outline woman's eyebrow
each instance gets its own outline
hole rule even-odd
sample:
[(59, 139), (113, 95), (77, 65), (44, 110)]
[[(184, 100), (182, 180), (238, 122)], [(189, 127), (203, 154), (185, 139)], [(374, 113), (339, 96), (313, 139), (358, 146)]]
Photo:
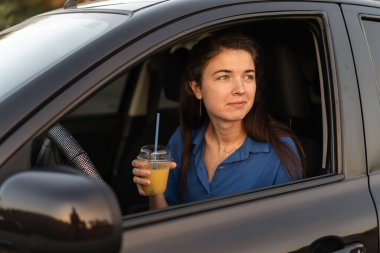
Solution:
[[(212, 75), (215, 75), (219, 73), (231, 73), (234, 71), (226, 69), (223, 69), (215, 71)], [(244, 73), (256, 72), (255, 71), (254, 69), (247, 69), (249, 70), (245, 70)]]
[(219, 73), (232, 73), (232, 71), (230, 70), (224, 69), (219, 70), (215, 71), (212, 75), (215, 75)]

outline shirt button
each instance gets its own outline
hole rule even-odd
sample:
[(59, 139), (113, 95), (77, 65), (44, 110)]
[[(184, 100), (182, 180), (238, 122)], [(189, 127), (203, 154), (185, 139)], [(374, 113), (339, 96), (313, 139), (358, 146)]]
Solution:
[(220, 170), (224, 171), (224, 166), (223, 168), (221, 165)]

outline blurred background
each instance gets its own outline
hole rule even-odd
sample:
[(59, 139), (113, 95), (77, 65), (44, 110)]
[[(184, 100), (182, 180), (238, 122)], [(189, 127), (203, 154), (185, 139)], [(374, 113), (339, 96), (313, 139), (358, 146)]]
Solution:
[[(62, 8), (66, 0), (0, 0), (0, 31), (4, 29), (19, 23), (28, 18), (37, 14), (58, 8)], [(89, 2), (91, 0), (77, 0), (77, 3)]]

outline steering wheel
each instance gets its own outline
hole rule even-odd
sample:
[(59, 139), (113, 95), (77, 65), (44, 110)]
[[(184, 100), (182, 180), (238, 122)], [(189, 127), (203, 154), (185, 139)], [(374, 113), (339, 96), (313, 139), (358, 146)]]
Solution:
[(88, 176), (97, 180), (104, 181), (87, 154), (84, 150), (71, 134), (60, 124), (55, 124), (49, 131), (46, 137), (38, 155), (36, 165), (39, 166), (44, 165), (46, 160), (50, 157), (53, 150), (51, 143), (54, 143), (60, 152), (67, 160), (70, 164), (78, 168), (84, 172)]

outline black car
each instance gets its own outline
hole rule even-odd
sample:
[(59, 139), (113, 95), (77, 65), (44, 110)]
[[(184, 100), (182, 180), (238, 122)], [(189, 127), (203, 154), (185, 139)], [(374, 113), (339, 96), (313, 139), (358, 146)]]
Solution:
[[(251, 0), (110, 0), (78, 5), (69, 0), (64, 8), (39, 15), (0, 33), (0, 252), (289, 252), (379, 252), (380, 156), (380, 49), (380, 1), (361, 0), (269, 1)], [(265, 82), (266, 108), (269, 113), (289, 126), (297, 135), (305, 150), (307, 165), (307, 176), (301, 180), (207, 200), (173, 206), (158, 210), (148, 210), (146, 198), (139, 195), (132, 179), (131, 164), (142, 145), (154, 142), (155, 120), (157, 111), (162, 116), (158, 143), (165, 144), (179, 125), (178, 95), (189, 51), (195, 43), (208, 35), (221, 30), (245, 31), (259, 43)]]

